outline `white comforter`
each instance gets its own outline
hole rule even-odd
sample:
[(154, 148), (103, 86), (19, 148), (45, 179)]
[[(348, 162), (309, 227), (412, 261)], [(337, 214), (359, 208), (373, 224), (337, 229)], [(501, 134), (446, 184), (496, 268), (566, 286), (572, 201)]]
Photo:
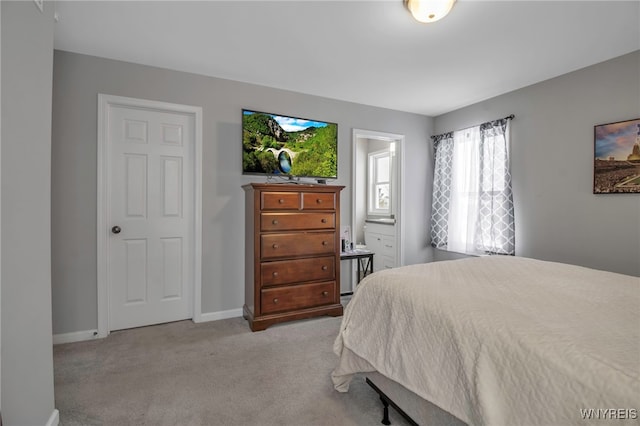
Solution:
[[(346, 309), (334, 349), (341, 359), (332, 376), (336, 390), (346, 392), (354, 373), (376, 370), (471, 425), (515, 425), (640, 424), (640, 278), (556, 263), (513, 257), (491, 256), (408, 266), (377, 272), (362, 281)], [(583, 420), (590, 415), (603, 421)]]

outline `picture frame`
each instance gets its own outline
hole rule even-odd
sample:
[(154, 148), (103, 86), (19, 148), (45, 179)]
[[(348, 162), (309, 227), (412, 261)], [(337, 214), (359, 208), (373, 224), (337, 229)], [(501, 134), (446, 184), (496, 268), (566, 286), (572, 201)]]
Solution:
[(593, 194), (634, 193), (640, 193), (640, 118), (604, 124), (594, 125), (594, 151)]

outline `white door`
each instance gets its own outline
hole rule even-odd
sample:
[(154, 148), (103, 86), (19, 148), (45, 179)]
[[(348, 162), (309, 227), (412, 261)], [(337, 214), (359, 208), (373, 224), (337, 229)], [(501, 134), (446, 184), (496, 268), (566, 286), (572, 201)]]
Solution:
[(194, 172), (195, 120), (192, 114), (113, 104), (109, 104), (107, 129), (110, 187), (108, 268), (109, 331), (192, 318), (194, 282)]

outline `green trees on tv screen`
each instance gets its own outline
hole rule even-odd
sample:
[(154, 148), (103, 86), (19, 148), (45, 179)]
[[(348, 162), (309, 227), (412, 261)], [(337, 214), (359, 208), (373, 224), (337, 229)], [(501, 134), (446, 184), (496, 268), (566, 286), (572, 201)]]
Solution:
[(268, 114), (255, 113), (243, 115), (243, 171), (251, 173), (284, 174), (279, 167), (278, 153), (285, 148), (291, 155), (291, 169), (288, 174), (296, 176), (335, 177), (337, 173), (337, 125), (332, 123), (322, 127), (310, 127), (300, 131), (290, 132), (284, 131), (280, 125)]

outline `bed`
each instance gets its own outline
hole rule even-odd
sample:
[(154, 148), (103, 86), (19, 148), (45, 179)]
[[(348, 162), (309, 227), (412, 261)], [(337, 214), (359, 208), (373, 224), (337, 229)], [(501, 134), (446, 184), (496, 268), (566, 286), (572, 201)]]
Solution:
[(609, 423), (614, 417), (617, 424), (639, 424), (640, 394), (640, 278), (576, 266), (519, 257), (487, 256), (407, 266), (373, 273), (361, 282), (346, 309), (334, 347), (340, 361), (331, 375), (335, 389), (346, 393), (355, 374), (365, 375), (370, 384), (386, 382), (382, 385), (409, 393), (394, 400), (398, 406), (432, 405), (450, 417), (446, 420), (432, 420), (420, 414), (415, 423), (487, 425), (575, 425)]

